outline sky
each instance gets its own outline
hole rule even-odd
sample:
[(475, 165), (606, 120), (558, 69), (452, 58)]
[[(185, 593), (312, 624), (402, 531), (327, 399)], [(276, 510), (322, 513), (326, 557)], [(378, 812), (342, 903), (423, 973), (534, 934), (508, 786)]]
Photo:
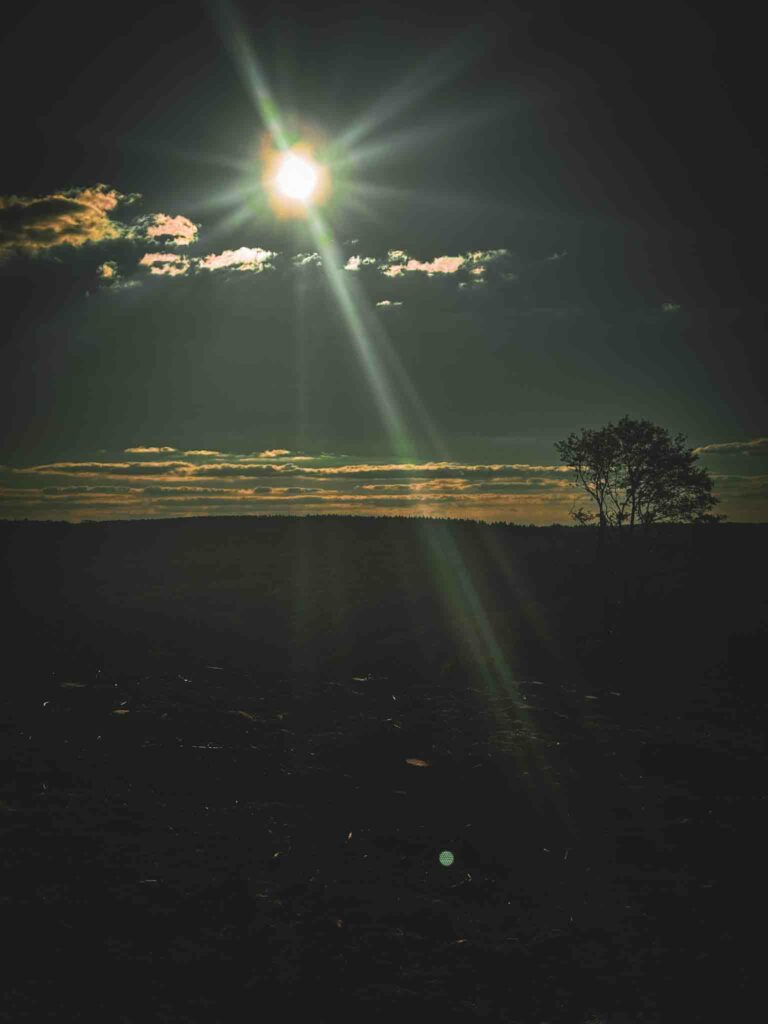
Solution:
[[(712, 476), (722, 512), (734, 521), (768, 521), (768, 413), (765, 400), (765, 186), (762, 35), (747, 3), (705, 11), (703, 5), (527, 2), (440, 9), (378, 4), (136, 3), (118, 12), (75, 1), (29, 4), (5, 22), (0, 67), (5, 102), (0, 177), (0, 518), (72, 520), (235, 514), (432, 515), (534, 524), (566, 523), (581, 499), (553, 446), (572, 431), (600, 427), (627, 414), (684, 434)], [(267, 183), (269, 150), (303, 145), (327, 175), (325, 196), (294, 214)]]

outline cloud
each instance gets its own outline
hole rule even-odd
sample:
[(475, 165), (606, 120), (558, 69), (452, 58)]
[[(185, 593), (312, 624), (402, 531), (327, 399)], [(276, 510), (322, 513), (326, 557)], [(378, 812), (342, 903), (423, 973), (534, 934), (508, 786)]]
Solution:
[(134, 225), (135, 236), (150, 241), (162, 239), (165, 244), (180, 246), (187, 245), (197, 241), (199, 227), (186, 217), (181, 215), (171, 216), (161, 213), (155, 213), (143, 218)]
[[(212, 478), (238, 480), (253, 478), (279, 479), (302, 478), (315, 480), (381, 480), (402, 481), (407, 479), (424, 480), (433, 479), (514, 480), (525, 482), (544, 476), (559, 487), (562, 476), (572, 472), (568, 466), (540, 466), (525, 464), (469, 464), (454, 462), (396, 463), (382, 464), (355, 463), (332, 466), (316, 466), (298, 465), (299, 459), (310, 460), (312, 456), (293, 456), (289, 462), (263, 462), (291, 454), (285, 449), (268, 449), (255, 456), (244, 456), (236, 460), (195, 463), (172, 459), (166, 461), (108, 462), (58, 462), (9, 470), (15, 475), (94, 477), (163, 477), (168, 481)], [(142, 454), (152, 453), (151, 448), (142, 446), (139, 450)]]
[(282, 514), (305, 515), (309, 513), (356, 515), (437, 516), (443, 518), (466, 518), (490, 521), (513, 521), (522, 516), (528, 521), (551, 522), (566, 521), (570, 504), (568, 496), (556, 493), (483, 493), (481, 486), (448, 480), (443, 485), (426, 488), (418, 484), (345, 486), (302, 486), (258, 485), (249, 487), (196, 484), (151, 483), (145, 486), (122, 483), (38, 487), (0, 488), (0, 510), (15, 517), (79, 521), (86, 519), (116, 519), (219, 514)]
[(151, 274), (165, 276), (178, 276), (186, 274), (192, 265), (192, 261), (187, 257), (171, 253), (145, 253), (138, 262), (139, 265), (149, 267)]
[(89, 243), (99, 243), (126, 236), (128, 230), (124, 224), (111, 219), (110, 215), (120, 203), (129, 203), (138, 197), (134, 195), (125, 195), (102, 184), (91, 187), (72, 189), (36, 197), (8, 196), (0, 197), (0, 252), (15, 252), (29, 255), (65, 245), (77, 248)]
[(376, 304), (377, 307), (399, 307), (403, 305), (403, 301), (380, 300)]
[(452, 274), (461, 269), (465, 262), (465, 256), (439, 256), (428, 262), (421, 262), (412, 258), (408, 258), (402, 250), (393, 250), (388, 253), (388, 260), (381, 269), (382, 273), (391, 277), (396, 277), (406, 273), (420, 272), (432, 276), (437, 273), (442, 274)]
[(662, 311), (666, 313), (675, 313), (680, 311), (682, 307), (678, 304), (673, 302), (664, 302), (661, 307)]
[(550, 255), (545, 259), (550, 262), (555, 262), (561, 260), (567, 256), (569, 252), (565, 251), (559, 252), (555, 252)]
[[(573, 473), (567, 466), (518, 463), (475, 464), (453, 461), (385, 463), (351, 461), (348, 456), (300, 456), (276, 447), (247, 455), (227, 455), (213, 449), (190, 449), (180, 458), (171, 446), (138, 445), (124, 451), (151, 456), (147, 460), (59, 462), (16, 468), (0, 467), (0, 517), (78, 521), (200, 515), (242, 514), (435, 516), (496, 522), (567, 523), (574, 498)], [(765, 521), (768, 496), (768, 475), (734, 476), (714, 475), (715, 487), (730, 518)], [(333, 465), (308, 465), (297, 460), (335, 460)]]
[(133, 453), (147, 454), (151, 453), (155, 454), (168, 452), (168, 453), (177, 451), (176, 448), (168, 446), (136, 446), (124, 449), (125, 453)]
[(322, 266), (322, 258), (319, 253), (315, 252), (311, 253), (299, 253), (293, 257), (291, 262), (295, 266), (306, 266), (311, 265)]
[(764, 456), (768, 455), (768, 437), (761, 437), (749, 441), (717, 443), (702, 446), (694, 449), (694, 455), (735, 455)]
[(278, 254), (258, 247), (241, 247), (236, 250), (226, 250), (220, 253), (212, 253), (200, 258), (189, 257), (176, 253), (145, 253), (138, 262), (140, 266), (149, 267), (151, 274), (167, 276), (178, 276), (203, 270), (211, 272), (231, 269), (241, 272), (259, 272), (272, 267), (272, 261)]
[(490, 264), (509, 257), (509, 251), (505, 249), (476, 250), (463, 255), (452, 256), (444, 255), (425, 261), (420, 261), (408, 255), (405, 250), (395, 249), (388, 252), (386, 260), (380, 264), (380, 271), (387, 277), (401, 277), (405, 274), (422, 273), (428, 276), (454, 274), (463, 269), (475, 280), (481, 280)]
[[(181, 453), (185, 456), (212, 457), (249, 461), (255, 459), (276, 459), (284, 456), (291, 455), (292, 460), (311, 461), (318, 457), (304, 455), (292, 454), (289, 449), (273, 448), (247, 454), (226, 453), (218, 450), (202, 449), (186, 450)], [(175, 451), (175, 449), (157, 449), (157, 451)]]
[(491, 263), (509, 256), (509, 251), (506, 249), (494, 249), (492, 250), (479, 250), (469, 253), (466, 257), (466, 262), (478, 266), (484, 267)]
[[(468, 271), (472, 284), (485, 284), (485, 277), (488, 266), (500, 260), (504, 260), (510, 255), (507, 249), (496, 249), (494, 250), (479, 250), (469, 253), (465, 259), (464, 266)], [(516, 280), (516, 275), (509, 273), (504, 275), (506, 280)]]
[(226, 250), (218, 254), (211, 254), (200, 259), (197, 264), (200, 269), (211, 271), (231, 268), (241, 271), (247, 271), (260, 272), (270, 267), (277, 253), (257, 247), (255, 248), (241, 247), (236, 250)]
[(343, 269), (350, 271), (357, 271), (363, 266), (375, 265), (377, 261), (374, 257), (362, 257), (358, 255), (350, 256)]
[(141, 477), (146, 476), (171, 475), (182, 473), (186, 470), (194, 471), (195, 467), (191, 464), (178, 461), (160, 462), (62, 462), (46, 464), (11, 470), (15, 474), (24, 474), (83, 477), (118, 476)]
[(126, 279), (121, 276), (118, 264), (113, 260), (103, 262), (97, 267), (96, 274), (102, 287), (114, 292), (118, 291), (122, 291), (140, 286), (141, 282), (135, 278)]

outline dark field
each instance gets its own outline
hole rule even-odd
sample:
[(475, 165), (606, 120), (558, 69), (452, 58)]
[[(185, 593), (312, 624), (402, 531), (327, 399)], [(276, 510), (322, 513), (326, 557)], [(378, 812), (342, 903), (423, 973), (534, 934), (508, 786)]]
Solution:
[(272, 1020), (562, 1022), (612, 1024), (741, 1020), (762, 1018), (766, 775), (766, 526), (671, 527), (626, 549), (612, 539), (604, 565), (594, 562), (594, 533), (586, 529), (510, 527), (414, 520), (229, 518), (100, 524), (0, 523), (6, 614), (0, 733), (1, 912), (7, 939), (0, 1010), (8, 1021), (197, 1022)]

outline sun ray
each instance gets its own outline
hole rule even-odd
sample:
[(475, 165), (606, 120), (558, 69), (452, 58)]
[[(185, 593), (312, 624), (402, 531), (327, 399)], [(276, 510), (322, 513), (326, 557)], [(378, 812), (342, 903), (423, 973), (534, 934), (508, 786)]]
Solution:
[(387, 375), (366, 328), (364, 307), (352, 285), (342, 271), (343, 257), (329, 229), (317, 211), (310, 208), (308, 212), (308, 222), (314, 243), (323, 260), (323, 264), (329, 284), (339, 307), (373, 393), (398, 457), (412, 459), (416, 457), (416, 451), (404, 417), (388, 380)]
[(246, 89), (256, 108), (260, 112), (267, 130), (278, 148), (287, 150), (289, 143), (279, 112), (264, 74), (246, 31), (234, 7), (226, 0), (218, 0), (211, 5), (213, 18), (217, 23), (221, 37), (231, 56)]
[(401, 200), (432, 207), (471, 210), (483, 210), (503, 212), (507, 214), (531, 209), (518, 202), (503, 202), (463, 193), (458, 193), (433, 189), (419, 189), (411, 187), (406, 188), (369, 181), (367, 182), (349, 182), (345, 187), (345, 193), (358, 197), (364, 202), (374, 203), (378, 200)]
[(491, 38), (481, 30), (475, 29), (463, 33), (417, 66), (388, 93), (378, 99), (338, 140), (343, 149), (349, 149), (387, 121), (416, 103), (448, 81), (458, 75), (460, 71), (486, 50)]
[(406, 128), (376, 140), (372, 140), (362, 145), (344, 147), (334, 159), (335, 169), (359, 168), (365, 165), (393, 155), (433, 145), (440, 139), (456, 135), (465, 129), (476, 128), (484, 122), (497, 118), (502, 111), (506, 114), (508, 110), (508, 103), (505, 108), (488, 106), (461, 114), (454, 111), (439, 119), (433, 118), (430, 122)]
[(146, 153), (156, 157), (170, 158), (185, 162), (224, 168), (230, 170), (242, 169), (244, 165), (242, 160), (220, 153), (214, 153), (173, 144), (164, 140), (150, 139), (133, 139), (127, 138), (120, 144), (129, 150), (140, 153)]
[[(418, 456), (417, 445), (402, 401), (406, 399), (412, 417), (435, 451), (445, 450), (438, 433), (412, 381), (354, 278), (343, 270), (345, 260), (331, 230), (316, 207), (307, 201), (314, 183), (306, 165), (293, 165), (282, 180), (284, 196), (301, 205), (316, 250), (320, 253), (326, 277), (380, 413), (395, 457), (413, 462)], [(484, 686), (490, 713), (498, 716), (497, 698), (500, 694), (522, 705), (509, 657), (450, 530), (426, 530), (425, 541), (455, 629), (467, 637), (472, 658)], [(292, 149), (277, 108), (257, 60), (230, 5), (218, 4), (222, 33), (249, 92), (266, 125), (273, 149), (284, 157)], [(341, 148), (348, 147), (454, 74), (457, 68), (456, 54), (449, 49), (438, 54), (426, 67), (418, 69), (342, 137)], [(533, 795), (545, 803), (555, 805), (560, 818), (567, 816), (554, 789), (545, 782), (531, 783)], [(350, 186), (346, 196), (351, 203), (364, 198), (367, 189)], [(404, 191), (381, 188), (377, 194), (400, 197)], [(281, 182), (279, 169), (276, 178), (278, 189)]]

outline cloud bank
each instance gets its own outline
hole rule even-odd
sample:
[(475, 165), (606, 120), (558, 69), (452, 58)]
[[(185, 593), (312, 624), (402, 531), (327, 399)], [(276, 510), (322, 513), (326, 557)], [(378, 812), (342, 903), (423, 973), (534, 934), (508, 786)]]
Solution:
[(171, 445), (135, 445), (122, 450), (130, 459), (63, 461), (0, 470), (0, 516), (77, 520), (92, 518), (134, 518), (178, 515), (284, 513), (295, 515), (314, 514), (417, 515), (509, 521), (567, 521), (571, 497), (568, 467), (519, 464), (473, 464), (443, 461), (412, 462), (361, 462), (324, 454), (295, 453), (285, 448), (267, 448), (251, 454), (228, 454), (209, 448), (188, 449), (181, 454)]
[[(227, 453), (204, 447), (179, 451), (171, 445), (135, 445), (122, 450), (122, 458), (58, 462), (0, 468), (0, 517), (68, 520), (134, 518), (226, 514), (311, 514), (427, 516), (542, 525), (571, 522), (570, 510), (585, 500), (568, 466), (519, 463), (478, 464), (455, 461), (356, 461), (344, 456), (295, 452), (285, 448), (267, 448), (251, 453)], [(768, 500), (768, 474), (742, 475), (714, 474), (715, 492), (723, 500), (720, 510), (731, 518), (764, 522)]]

